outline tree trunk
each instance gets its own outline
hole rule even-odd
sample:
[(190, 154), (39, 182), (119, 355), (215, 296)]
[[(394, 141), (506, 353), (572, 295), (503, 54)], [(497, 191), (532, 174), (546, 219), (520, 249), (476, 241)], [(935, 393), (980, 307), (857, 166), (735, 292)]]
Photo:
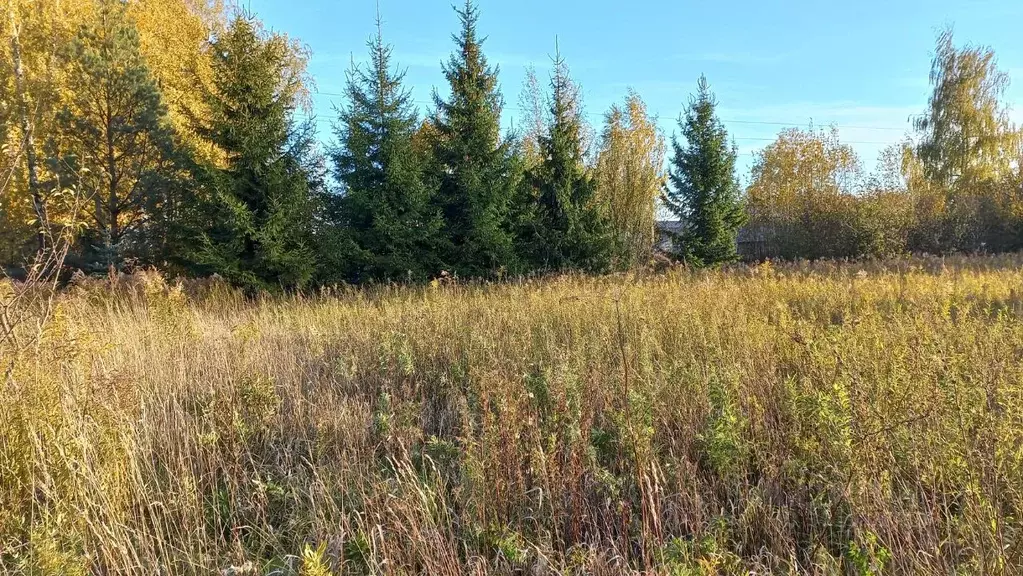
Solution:
[(106, 98), (106, 110), (105, 123), (107, 154), (107, 167), (109, 182), (107, 205), (106, 211), (108, 220), (106, 228), (106, 236), (105, 246), (109, 260), (108, 265), (112, 273), (120, 268), (120, 256), (118, 252), (121, 232), (119, 226), (120, 204), (118, 194), (118, 188), (120, 177), (116, 160), (114, 133), (114, 114), (111, 109), (111, 100), (113, 96), (108, 89), (105, 94)]
[(21, 59), (21, 50), (19, 36), (19, 29), (17, 24), (13, 6), (8, 3), (10, 13), (12, 34), (11, 39), (14, 79), (24, 148), (25, 146), (29, 190), (32, 197), (33, 207), (37, 220), (37, 249), (41, 252), (46, 248), (46, 235), (48, 224), (45, 204), (43, 200), (38, 179), (38, 172), (34, 138), (33, 123), (30, 116), (23, 69)]

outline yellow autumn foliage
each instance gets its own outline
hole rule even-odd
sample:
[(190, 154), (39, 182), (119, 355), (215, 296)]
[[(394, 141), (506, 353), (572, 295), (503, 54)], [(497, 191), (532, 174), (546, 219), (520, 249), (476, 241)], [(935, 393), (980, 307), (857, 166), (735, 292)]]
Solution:
[[(0, 7), (0, 27), (3, 39), (0, 46), (0, 141), (3, 145), (0, 186), (0, 220), (4, 225), (0, 240), (0, 253), (7, 262), (20, 248), (18, 240), (35, 226), (35, 215), (31, 207), (28, 177), (25, 125), (33, 135), (37, 173), (51, 223), (67, 225), (71, 207), (61, 200), (60, 185), (55, 184), (46, 157), (50, 147), (59, 146), (63, 139), (59, 117), (72, 95), (73, 79), (68, 77), (69, 68), (61, 63), (71, 42), (79, 28), (95, 16), (102, 0), (4, 0)], [(210, 79), (210, 59), (206, 49), (209, 38), (223, 24), (226, 12), (219, 0), (132, 0), (127, 3), (128, 13), (140, 34), (142, 52), (147, 64), (160, 86), (169, 109), (171, 122), (182, 140), (200, 154), (209, 157), (214, 151), (193, 132), (189, 116), (205, 117), (200, 88)], [(19, 45), (23, 85), (21, 93), (15, 89), (14, 59), (12, 49), (15, 42)]]

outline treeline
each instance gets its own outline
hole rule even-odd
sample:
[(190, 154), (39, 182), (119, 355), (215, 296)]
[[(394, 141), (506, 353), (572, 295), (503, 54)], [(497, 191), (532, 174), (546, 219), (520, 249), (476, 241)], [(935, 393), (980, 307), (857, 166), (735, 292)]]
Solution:
[(747, 196), (750, 224), (744, 235), (750, 243), (759, 242), (765, 255), (786, 258), (812, 258), (886, 256), (907, 253), (1002, 252), (1023, 250), (1023, 133), (1009, 119), (1007, 106), (1002, 100), (1010, 78), (998, 69), (993, 51), (979, 46), (955, 47), (951, 30), (945, 30), (938, 38), (930, 76), (933, 90), (927, 110), (915, 117), (905, 141), (882, 152), (876, 169), (869, 174), (851, 147), (841, 144), (836, 130), (786, 130), (759, 154), (753, 166)]
[(571, 270), (598, 272), (647, 265), (658, 242), (658, 210), (684, 222), (672, 232), (671, 255), (691, 265), (710, 265), (738, 258), (736, 238), (757, 245), (758, 255), (788, 257), (863, 256), (911, 251), (1012, 250), (1023, 244), (1019, 132), (1008, 121), (999, 99), (1007, 81), (986, 49), (955, 49), (950, 34), (942, 35), (932, 77), (935, 90), (930, 109), (916, 124), (915, 140), (888, 152), (877, 175), (863, 176), (859, 160), (832, 132), (786, 131), (760, 154), (745, 192), (736, 178), (736, 150), (715, 111), (716, 102), (704, 78), (679, 119), (679, 133), (667, 148), (641, 98), (633, 92), (607, 113), (600, 131), (586, 126), (578, 87), (558, 54), (546, 86), (530, 72), (520, 103), (528, 115), (519, 132), (502, 132), (497, 72), (485, 57), (477, 7), (469, 0), (457, 12), (462, 26), (443, 70), (447, 83), (424, 116), (417, 110), (381, 29), (368, 43), (368, 61), (345, 70), (346, 88), (328, 146), (318, 144), (309, 115), (305, 48), (292, 38), (265, 30), (255, 17), (206, 0), (70, 0), (60, 3), (12, 0), (6, 4), (0, 107), (5, 162), (0, 199), (0, 263), (12, 268), (51, 248), (58, 232), (74, 240), (68, 266), (101, 274), (146, 267), (184, 275), (219, 275), (252, 290), (294, 289), (320, 284), (425, 280), (447, 274), (474, 279)]

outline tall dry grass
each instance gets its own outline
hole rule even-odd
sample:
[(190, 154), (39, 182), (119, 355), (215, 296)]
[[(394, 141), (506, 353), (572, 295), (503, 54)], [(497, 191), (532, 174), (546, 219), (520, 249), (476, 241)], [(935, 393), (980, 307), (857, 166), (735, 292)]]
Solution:
[(82, 282), (61, 295), (39, 344), (21, 353), (0, 395), (0, 565), (6, 573), (205, 574), (211, 573), (428, 574), (656, 572), (666, 574), (799, 573), (1014, 574), (1023, 570), (1023, 257), (823, 264), (642, 277), (572, 278), (484, 287), (385, 288), (253, 303), (218, 285), (169, 286), (156, 276), (137, 276), (113, 286)]

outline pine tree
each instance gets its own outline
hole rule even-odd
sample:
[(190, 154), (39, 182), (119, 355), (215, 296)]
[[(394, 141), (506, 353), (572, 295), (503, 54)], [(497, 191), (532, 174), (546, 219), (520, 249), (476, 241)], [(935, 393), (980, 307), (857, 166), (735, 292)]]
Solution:
[(384, 44), (378, 16), (378, 34), (369, 44), (371, 63), (367, 71), (354, 64), (348, 74), (346, 90), (347, 105), (339, 111), (340, 121), (334, 128), (338, 143), (331, 154), (336, 175), (342, 186), (336, 221), (341, 226), (350, 242), (348, 279), (358, 281), (367, 279), (386, 280), (422, 280), (441, 271), (437, 253), (441, 221), (438, 210), (431, 204), (434, 191), (425, 178), (425, 162), (422, 153), (416, 149), (413, 140), (419, 126), (410, 91), (402, 87), (404, 73), (393, 73), (390, 67), (391, 47)]
[(250, 290), (300, 288), (309, 282), (315, 272), (312, 233), (312, 200), (310, 158), (310, 124), (296, 125), (293, 118), (302, 79), (295, 48), (282, 35), (265, 35), (256, 19), (239, 13), (211, 48), (215, 56), (213, 82), (206, 92), (210, 120), (201, 122), (196, 132), (211, 141), (223, 154), (222, 164), (203, 166), (198, 175), (202, 200), (194, 217), (200, 222), (201, 242), (194, 256), (202, 272), (215, 272)]
[(675, 240), (677, 257), (694, 266), (708, 266), (736, 260), (736, 235), (746, 218), (735, 173), (736, 153), (734, 145), (729, 145), (727, 132), (715, 114), (716, 100), (710, 90), (706, 78), (700, 77), (697, 96), (693, 97), (683, 116), (679, 118), (679, 125), (686, 142), (684, 146), (674, 135), (672, 139), (673, 154), (670, 163), (668, 179), (662, 198), (664, 206), (682, 222), (682, 232)]
[(436, 201), (444, 218), (445, 259), (456, 274), (467, 276), (491, 276), (503, 268), (513, 268), (514, 251), (508, 216), (509, 204), (516, 187), (513, 147), (500, 133), (500, 119), (503, 102), (498, 89), (496, 68), (491, 68), (482, 52), (482, 41), (477, 35), (478, 9), (471, 0), (466, 0), (464, 8), (457, 11), (462, 25), (461, 33), (455, 38), (457, 49), (443, 69), (451, 93), (446, 101), (435, 94), (434, 147), (436, 175), (439, 180), (439, 189)]
[(73, 94), (62, 115), (69, 142), (55, 163), (80, 189), (89, 206), (86, 212), (92, 220), (83, 237), (82, 267), (96, 271), (121, 268), (127, 258), (151, 262), (161, 241), (156, 237), (161, 211), (166, 207), (174, 185), (173, 136), (159, 89), (140, 53), (138, 33), (126, 18), (124, 5), (116, 0), (102, 0), (95, 21), (84, 24), (70, 46), (69, 72)]
[[(38, 249), (41, 237), (61, 231), (72, 221), (95, 228), (90, 216), (79, 210), (78, 194), (71, 193), (68, 170), (60, 162), (70, 143), (68, 116), (62, 113), (66, 107), (73, 109), (84, 91), (92, 91), (94, 87), (84, 82), (78, 65), (73, 62), (73, 46), (82, 40), (80, 33), (82, 25), (95, 29), (104, 0), (4, 0), (0, 9), (0, 28), (4, 29), (0, 48), (0, 106), (9, 105), (8, 135), (22, 143), (18, 169), (0, 194), (0, 256), (1, 261), (21, 263), (28, 251)], [(125, 20), (137, 30), (138, 48), (168, 110), (167, 118), (180, 151), (182, 139), (189, 145), (207, 152), (208, 146), (190, 134), (182, 108), (194, 106), (200, 92), (196, 74), (206, 79), (212, 57), (207, 50), (211, 27), (216, 26), (223, 2), (180, 0), (120, 0), (114, 3), (125, 12)], [(101, 234), (93, 234), (87, 246), (102, 245)], [(29, 243), (33, 231), (37, 241)], [(148, 246), (146, 252), (161, 246)]]
[(535, 222), (530, 256), (534, 266), (544, 270), (580, 269), (598, 271), (607, 268), (610, 256), (610, 245), (606, 225), (594, 201), (596, 185), (586, 168), (582, 141), (583, 127), (576, 85), (570, 79), (565, 61), (559, 53), (555, 56), (549, 103), (549, 125), (545, 134), (540, 135), (538, 142), (540, 161), (530, 172), (530, 179), (535, 190)]

